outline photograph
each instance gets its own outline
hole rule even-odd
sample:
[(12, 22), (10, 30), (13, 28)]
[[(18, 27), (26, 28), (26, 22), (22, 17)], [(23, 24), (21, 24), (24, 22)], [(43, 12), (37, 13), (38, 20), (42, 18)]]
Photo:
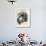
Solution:
[(24, 8), (18, 8), (16, 12), (16, 27), (18, 27), (22, 28), (20, 27), (24, 28), (28, 27), (28, 29), (31, 25), (31, 12), (30, 14), (31, 10), (32, 9)]

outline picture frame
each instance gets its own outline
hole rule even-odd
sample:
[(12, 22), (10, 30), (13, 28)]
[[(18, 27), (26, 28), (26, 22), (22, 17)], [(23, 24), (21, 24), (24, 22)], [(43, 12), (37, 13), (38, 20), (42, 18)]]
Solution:
[(29, 8), (17, 8), (16, 11), (16, 27), (19, 28), (30, 28), (31, 26), (31, 9)]

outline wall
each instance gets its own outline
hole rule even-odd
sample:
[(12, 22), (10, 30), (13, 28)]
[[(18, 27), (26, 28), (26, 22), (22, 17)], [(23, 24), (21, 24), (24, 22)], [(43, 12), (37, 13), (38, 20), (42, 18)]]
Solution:
[[(16, 4), (15, 2), (13, 6), (11, 3), (7, 2), (7, 0), (0, 0), (0, 40), (9, 40), (13, 39), (14, 40), (17, 36), (18, 32), (22, 31), (27, 33), (31, 35), (30, 37), (35, 40), (39, 41), (42, 40), (46, 40), (46, 35), (45, 37), (46, 33), (46, 5), (45, 7), (46, 3), (45, 4), (46, 1), (44, 0), (17, 0)], [(16, 14), (15, 16), (16, 12), (17, 7), (18, 8), (31, 8), (31, 28), (16, 28)]]

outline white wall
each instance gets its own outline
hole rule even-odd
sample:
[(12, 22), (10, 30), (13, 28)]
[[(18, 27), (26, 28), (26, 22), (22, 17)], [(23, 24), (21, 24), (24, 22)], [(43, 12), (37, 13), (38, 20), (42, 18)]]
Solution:
[[(23, 31), (30, 34), (32, 36), (30, 36), (32, 39), (40, 41), (41, 40), (46, 40), (46, 7), (45, 4), (46, 6), (46, 1), (44, 0), (17, 0), (16, 4), (15, 2), (13, 6), (11, 3), (7, 2), (7, 0), (0, 0), (0, 40), (8, 40), (15, 39), (17, 36), (18, 32)], [(31, 8), (31, 28), (21, 28), (23, 29), (19, 28), (16, 28), (16, 14), (15, 16), (16, 12), (16, 8)]]

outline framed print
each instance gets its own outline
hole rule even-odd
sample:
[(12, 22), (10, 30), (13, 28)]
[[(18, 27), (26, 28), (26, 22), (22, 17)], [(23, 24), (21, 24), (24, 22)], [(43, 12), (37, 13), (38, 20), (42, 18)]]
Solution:
[(23, 8), (17, 8), (16, 13), (16, 27), (23, 28), (30, 27), (31, 25), (31, 9)]

